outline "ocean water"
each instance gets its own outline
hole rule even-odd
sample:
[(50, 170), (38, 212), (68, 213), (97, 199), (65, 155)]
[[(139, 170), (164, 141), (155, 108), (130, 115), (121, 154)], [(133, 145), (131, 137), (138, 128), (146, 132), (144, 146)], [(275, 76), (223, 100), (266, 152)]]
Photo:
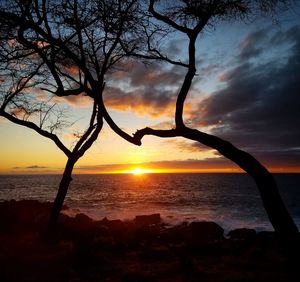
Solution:
[[(132, 219), (137, 215), (159, 213), (164, 221), (171, 224), (175, 224), (185, 221), (193, 221), (198, 220), (215, 221), (227, 230), (242, 227), (254, 228), (258, 230), (273, 230), (263, 209), (261, 200), (254, 181), (247, 174), (146, 174), (142, 175), (121, 174), (117, 175), (74, 175), (73, 180), (69, 189), (65, 202), (70, 208), (66, 213), (73, 215), (82, 212), (95, 219), (101, 219), (105, 216), (109, 219)], [(60, 179), (60, 175), (0, 175), (0, 201), (15, 199), (34, 199), (42, 201), (53, 201)], [(290, 212), (300, 229), (300, 174), (276, 174), (275, 176), (282, 196)]]

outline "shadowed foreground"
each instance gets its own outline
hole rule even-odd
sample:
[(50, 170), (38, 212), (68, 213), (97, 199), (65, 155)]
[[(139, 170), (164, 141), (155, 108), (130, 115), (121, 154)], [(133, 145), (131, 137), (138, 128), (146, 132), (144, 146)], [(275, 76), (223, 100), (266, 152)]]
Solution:
[(196, 222), (170, 227), (161, 222), (159, 214), (155, 214), (148, 216), (137, 216), (134, 221), (124, 222), (117, 220), (108, 220), (94, 221), (82, 213), (73, 218), (64, 215), (60, 216), (58, 226), (50, 233), (47, 226), (51, 207), (51, 203), (41, 203), (37, 201), (0, 202), (0, 281), (146, 281), (294, 281), (300, 274), (298, 253), (290, 254), (278, 241), (272, 232), (263, 232), (257, 233), (250, 229), (240, 229), (231, 231), (225, 239), (223, 228), (212, 222)]

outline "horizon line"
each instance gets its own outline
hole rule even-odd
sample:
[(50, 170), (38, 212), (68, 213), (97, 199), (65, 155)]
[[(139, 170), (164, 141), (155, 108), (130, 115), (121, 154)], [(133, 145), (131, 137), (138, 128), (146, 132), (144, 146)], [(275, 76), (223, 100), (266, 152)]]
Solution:
[[(234, 170), (162, 170), (142, 172), (138, 174), (139, 175), (163, 174), (248, 174), (244, 170)], [(0, 172), (0, 175), (62, 175), (63, 171), (60, 172), (56, 171), (26, 171), (14, 172)], [(74, 171), (73, 175), (137, 175), (137, 174), (132, 171), (115, 171), (97, 172), (93, 171), (81, 172)], [(268, 170), (272, 174), (299, 174), (300, 170)]]

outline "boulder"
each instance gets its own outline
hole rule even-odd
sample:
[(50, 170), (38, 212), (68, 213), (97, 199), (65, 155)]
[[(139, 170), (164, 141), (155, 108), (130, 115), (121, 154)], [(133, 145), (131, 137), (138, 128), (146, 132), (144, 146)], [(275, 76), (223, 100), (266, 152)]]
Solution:
[(256, 237), (256, 231), (254, 229), (242, 228), (238, 228), (240, 229), (236, 229), (229, 232), (228, 235), (231, 239), (238, 240), (254, 240)]
[(197, 240), (204, 242), (215, 241), (224, 239), (224, 229), (214, 222), (208, 222), (202, 221), (204, 222), (191, 222), (188, 227), (188, 236), (194, 241), (199, 241)]
[(139, 225), (155, 225), (160, 223), (161, 222), (161, 218), (159, 213), (155, 213), (157, 214), (145, 215), (140, 215), (135, 217), (135, 222)]

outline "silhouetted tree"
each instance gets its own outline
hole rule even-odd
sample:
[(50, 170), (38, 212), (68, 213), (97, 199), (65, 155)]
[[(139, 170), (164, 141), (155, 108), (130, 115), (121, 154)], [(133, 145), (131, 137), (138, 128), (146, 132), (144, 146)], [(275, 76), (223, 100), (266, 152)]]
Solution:
[(261, 196), (264, 207), (271, 223), (278, 235), (286, 239), (298, 238), (298, 230), (294, 222), (286, 208), (279, 193), (275, 180), (268, 170), (257, 160), (253, 156), (246, 152), (239, 149), (229, 142), (220, 138), (186, 126), (183, 119), (183, 110), (185, 101), (196, 73), (196, 63), (195, 46), (198, 35), (202, 32), (205, 27), (213, 25), (218, 21), (236, 19), (243, 19), (259, 12), (266, 14), (275, 13), (277, 9), (286, 8), (290, 1), (270, 1), (266, 0), (258, 1), (248, 1), (244, 0), (228, 1), (203, 0), (203, 1), (188, 0), (176, 1), (173, 6), (169, 4), (164, 11), (160, 11), (156, 10), (154, 4), (159, 1), (150, 0), (149, 11), (154, 18), (159, 21), (186, 35), (188, 42), (188, 55), (187, 72), (177, 98), (176, 107), (175, 120), (176, 128), (171, 130), (163, 131), (159, 131), (148, 128), (138, 131), (134, 137), (141, 139), (143, 135), (149, 134), (164, 137), (182, 136), (188, 139), (197, 141), (216, 150), (222, 155), (235, 163), (250, 175), (256, 183)]
[[(74, 164), (92, 144), (96, 139), (101, 128), (103, 118), (116, 133), (133, 144), (140, 145), (144, 135), (153, 135), (161, 137), (182, 137), (199, 142), (217, 150), (223, 155), (237, 164), (254, 178), (260, 191), (264, 206), (275, 230), (280, 236), (295, 238), (299, 233), (280, 196), (275, 182), (269, 171), (252, 156), (220, 138), (186, 126), (183, 119), (184, 104), (196, 72), (196, 63), (195, 46), (197, 38), (204, 28), (222, 20), (246, 18), (253, 13), (262, 12), (268, 14), (275, 12), (279, 6), (286, 7), (288, 1), (280, 0), (276, 1), (266, 0), (259, 1), (237, 0), (231, 1), (210, 0), (146, 1), (139, 5), (142, 1), (109, 0), (25, 1), (2, 1), (0, 12), (1, 50), (1, 83), (8, 86), (2, 99), (1, 115), (14, 122), (31, 128), (54, 141), (61, 150), (69, 157), (52, 212), (52, 221), (56, 221), (69, 185)], [(158, 60), (185, 67), (187, 71), (177, 98), (175, 117), (176, 128), (168, 130), (158, 130), (147, 128), (139, 130), (132, 136), (123, 131), (110, 116), (103, 103), (102, 97), (108, 72), (124, 59), (131, 56), (144, 60)], [(54, 110), (54, 106), (48, 106), (37, 112), (43, 122), (42, 126), (31, 123), (28, 119), (36, 111), (32, 111), (33, 101), (28, 101), (20, 104), (24, 97), (32, 98), (28, 93), (35, 94), (30, 90), (38, 88), (52, 96), (88, 95), (93, 101), (94, 105), (89, 126), (72, 150), (68, 150), (53, 132), (44, 131), (45, 122)], [(162, 53), (154, 43), (160, 35), (165, 35), (169, 28), (186, 35), (188, 43), (188, 62), (175, 61)], [(60, 126), (54, 122), (50, 122), (55, 129)], [(28, 68), (23, 68), (27, 60), (33, 63), (27, 63)]]
[[(72, 178), (72, 172), (75, 164), (93, 144), (96, 140), (102, 127), (106, 111), (103, 105), (102, 96), (105, 86), (105, 77), (110, 72), (120, 63), (126, 54), (120, 46), (120, 42), (129, 48), (137, 33), (135, 29), (137, 21), (135, 17), (138, 6), (135, 0), (122, 1), (118, 0), (57, 0), (51, 1), (43, 0), (15, 1), (0, 1), (0, 80), (1, 86), (0, 95), (0, 115), (10, 121), (19, 125), (24, 126), (53, 141), (66, 156), (67, 160), (63, 174), (54, 203), (49, 223), (55, 223), (60, 212)], [(82, 133), (73, 133), (77, 139), (70, 150), (60, 139), (57, 132), (72, 125), (67, 118), (67, 114), (62, 106), (54, 102), (54, 96), (66, 97), (72, 95), (79, 95), (91, 97), (92, 107), (89, 123)]]
[[(177, 97), (175, 117), (176, 128), (168, 130), (157, 130), (149, 128), (138, 130), (130, 141), (134, 143), (140, 142), (144, 135), (152, 135), (165, 138), (168, 137), (182, 137), (199, 142), (218, 151), (222, 155), (235, 163), (252, 177), (256, 183), (262, 199), (263, 204), (270, 221), (278, 235), (283, 238), (295, 239), (298, 235), (298, 229), (286, 208), (279, 193), (276, 183), (272, 175), (261, 163), (248, 153), (239, 149), (229, 142), (218, 137), (186, 126), (183, 119), (183, 110), (185, 101), (190, 89), (196, 73), (196, 42), (199, 35), (206, 27), (213, 27), (219, 22), (225, 20), (241, 20), (248, 19), (259, 14), (275, 16), (279, 9), (287, 9), (292, 1), (279, 0), (275, 1), (265, 0), (258, 1), (236, 0), (232, 1), (222, 0), (196, 0), (161, 1), (149, 0), (148, 12), (149, 22), (145, 29), (147, 48), (144, 52), (132, 52), (124, 46), (124, 50), (133, 55), (144, 60), (158, 60), (167, 62), (171, 64), (184, 67), (187, 71)], [(188, 47), (187, 51), (188, 57), (187, 63), (171, 59), (160, 50), (157, 43), (160, 37), (160, 32), (164, 37), (166, 29), (171, 29), (186, 36)]]

